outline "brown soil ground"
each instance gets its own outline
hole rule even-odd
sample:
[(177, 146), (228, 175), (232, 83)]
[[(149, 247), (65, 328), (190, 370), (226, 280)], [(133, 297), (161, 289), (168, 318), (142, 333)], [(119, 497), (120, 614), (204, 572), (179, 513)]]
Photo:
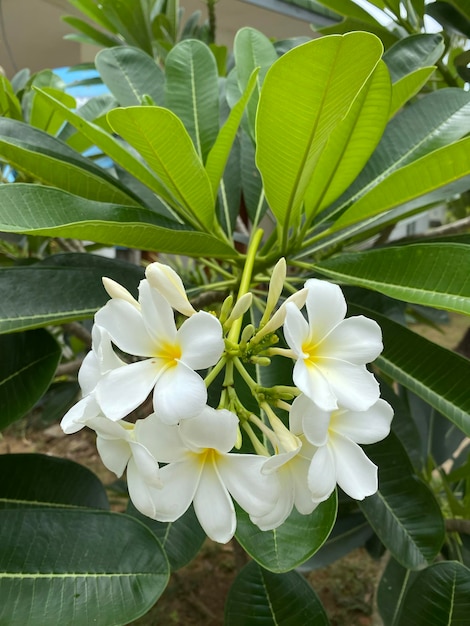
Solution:
[[(225, 598), (243, 559), (233, 542), (222, 547), (207, 540), (198, 556), (191, 564), (174, 574), (160, 601), (147, 615), (133, 622), (131, 626), (223, 626)], [(374, 626), (381, 623), (373, 612), (375, 586), (378, 581), (381, 563), (372, 559), (364, 549), (358, 549), (330, 566), (306, 575), (324, 605), (332, 626)], [(37, 421), (32, 418), (15, 424), (0, 435), (0, 454), (19, 452), (39, 452), (71, 459), (86, 466), (96, 473), (106, 486), (114, 482), (115, 477), (103, 467), (96, 451), (93, 434), (83, 430), (73, 436), (65, 436), (57, 424), (43, 429), (37, 429)], [(413, 329), (439, 344), (452, 348), (456, 346), (470, 325), (468, 316), (451, 315), (450, 324), (442, 325), (441, 330), (417, 324)]]

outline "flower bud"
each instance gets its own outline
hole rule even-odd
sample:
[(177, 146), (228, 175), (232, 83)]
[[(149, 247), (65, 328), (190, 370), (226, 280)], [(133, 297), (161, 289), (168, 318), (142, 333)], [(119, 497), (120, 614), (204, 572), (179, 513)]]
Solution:
[(102, 277), (103, 286), (110, 297), (114, 299), (122, 299), (128, 302), (140, 310), (140, 306), (137, 300), (121, 285), (115, 281), (107, 277)]
[(147, 266), (145, 273), (147, 279), (150, 285), (163, 295), (170, 305), (179, 312), (188, 317), (192, 316), (196, 311), (190, 303), (187, 296), (183, 283), (179, 275), (169, 266), (158, 262), (154, 262)]
[(241, 317), (247, 312), (251, 305), (253, 297), (251, 293), (246, 293), (237, 301), (231, 313), (226, 322), (226, 326), (230, 326), (233, 322)]

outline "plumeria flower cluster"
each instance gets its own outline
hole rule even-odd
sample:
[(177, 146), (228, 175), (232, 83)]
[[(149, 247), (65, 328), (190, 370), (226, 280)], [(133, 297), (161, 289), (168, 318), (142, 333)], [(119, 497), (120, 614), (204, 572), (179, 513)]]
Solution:
[[(377, 492), (377, 468), (359, 445), (377, 442), (388, 435), (393, 411), (381, 397), (378, 383), (367, 367), (382, 351), (381, 330), (375, 322), (362, 316), (346, 318), (346, 302), (339, 286), (316, 279), (306, 280), (304, 287), (279, 304), (286, 278), (286, 264), (282, 258), (273, 270), (262, 316), (256, 328), (252, 323), (242, 328), (244, 317), (254, 301), (249, 286), (252, 268), (244, 271), (237, 301), (229, 295), (217, 313), (195, 310), (177, 273), (170, 266), (156, 262), (148, 266), (136, 300), (124, 287), (106, 277), (102, 280), (111, 300), (97, 312), (92, 333), (92, 348), (85, 358), (78, 376), (83, 398), (64, 415), (61, 425), (65, 433), (73, 433), (86, 426), (96, 431), (98, 451), (105, 466), (119, 477), (127, 470), (128, 492), (136, 508), (148, 517), (164, 522), (176, 521), (192, 505), (207, 536), (223, 544), (232, 538), (236, 529), (235, 501), (263, 531), (276, 528), (288, 518), (294, 508), (307, 516), (339, 486), (352, 498), (360, 500)], [(292, 379), (266, 389), (250, 376), (248, 364), (269, 367), (275, 358), (293, 360)], [(256, 412), (244, 406), (240, 384), (250, 391), (260, 409)], [(213, 385), (217, 406), (208, 405), (208, 387)], [(252, 453), (239, 452), (245, 442)]]

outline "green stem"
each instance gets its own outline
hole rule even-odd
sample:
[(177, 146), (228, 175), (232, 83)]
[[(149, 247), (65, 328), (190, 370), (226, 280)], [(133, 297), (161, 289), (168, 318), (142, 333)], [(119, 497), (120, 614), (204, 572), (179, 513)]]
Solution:
[(206, 387), (209, 387), (226, 364), (226, 360), (224, 356), (223, 356), (212, 369), (207, 375), (204, 380)]
[(233, 360), (234, 365), (249, 388), (253, 392), (258, 386), (258, 384), (249, 374), (238, 357), (235, 357)]

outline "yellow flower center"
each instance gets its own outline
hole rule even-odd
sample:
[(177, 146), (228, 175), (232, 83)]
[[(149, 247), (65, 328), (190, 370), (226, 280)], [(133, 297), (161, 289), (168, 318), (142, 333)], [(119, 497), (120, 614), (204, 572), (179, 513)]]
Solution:
[(181, 358), (182, 352), (180, 345), (176, 343), (174, 344), (169, 343), (160, 345), (159, 350), (159, 354), (154, 355), (165, 360), (170, 368), (171, 367), (176, 366), (178, 362)]

